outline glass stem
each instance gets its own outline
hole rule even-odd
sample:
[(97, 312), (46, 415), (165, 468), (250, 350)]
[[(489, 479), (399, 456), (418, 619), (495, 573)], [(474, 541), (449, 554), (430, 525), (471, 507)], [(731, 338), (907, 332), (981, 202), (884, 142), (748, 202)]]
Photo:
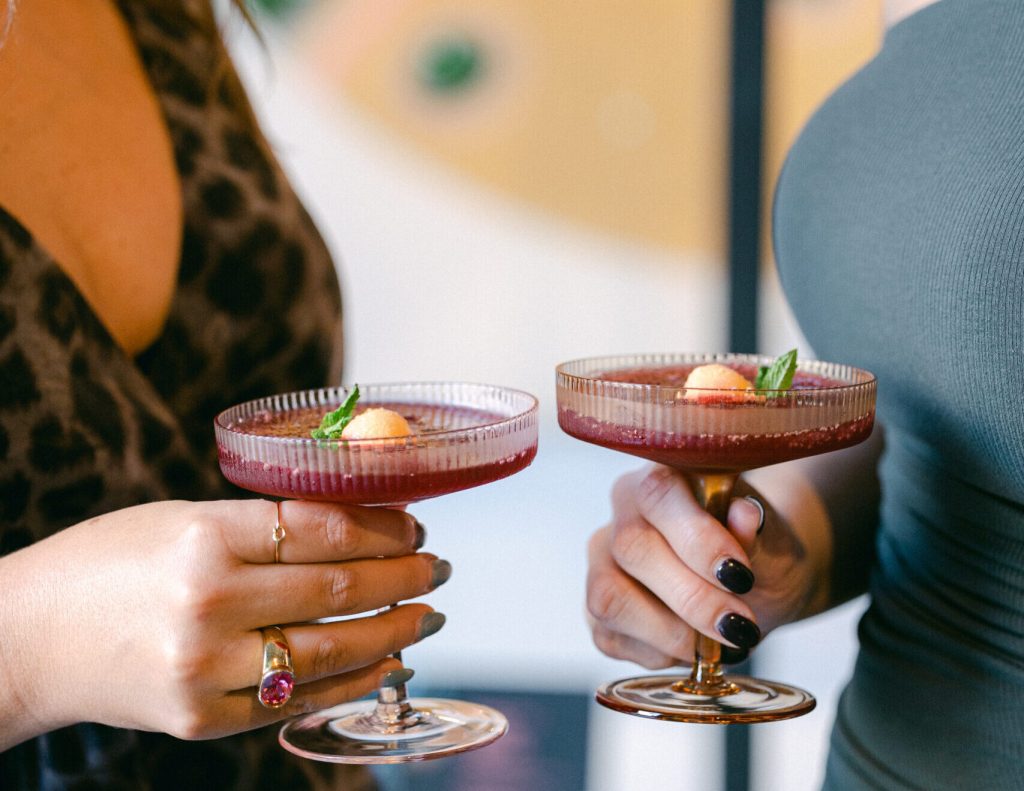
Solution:
[[(409, 701), (406, 682), (393, 686), (382, 686), (378, 688), (377, 702), (371, 717), (376, 727), (389, 732), (403, 730), (417, 724), (421, 718), (419, 713), (415, 711)], [(395, 652), (392, 656), (402, 662), (401, 651)], [(398, 604), (393, 604), (377, 612), (385, 612), (394, 608)]]
[[(690, 677), (679, 684), (681, 690), (693, 694), (717, 696), (733, 694), (739, 689), (725, 678), (720, 664), (721, 644), (695, 630), (695, 654)], [(687, 473), (689, 483), (699, 503), (707, 512), (724, 525), (726, 520), (734, 486), (738, 477), (737, 473), (723, 473), (707, 474)]]

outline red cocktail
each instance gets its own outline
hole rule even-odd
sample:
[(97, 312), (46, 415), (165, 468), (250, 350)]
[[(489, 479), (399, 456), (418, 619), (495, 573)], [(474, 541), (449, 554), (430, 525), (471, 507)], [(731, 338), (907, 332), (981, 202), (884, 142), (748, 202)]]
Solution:
[[(359, 408), (383, 407), (401, 414), (416, 432), (410, 437), (363, 440), (311, 440), (310, 435), (331, 405), (291, 407), (257, 402), (239, 406), (223, 414), (217, 423), (234, 436), (219, 443), (220, 466), (225, 476), (240, 487), (274, 496), (369, 505), (402, 505), (488, 483), (518, 472), (531, 462), (536, 452), (536, 444), (506, 453), (504, 448), (492, 448), (490, 453), (453, 452), (451, 432), (467, 431), (479, 433), (479, 429), (502, 423), (507, 418), (498, 412), (448, 404), (429, 404), (370, 400), (364, 396)], [(248, 451), (249, 436), (264, 447), (259, 455)], [(309, 441), (295, 445), (296, 437)]]
[[(801, 360), (791, 388), (781, 390), (692, 387), (686, 381), (696, 367), (717, 363), (750, 379), (771, 359), (750, 355), (669, 354), (593, 358), (565, 363), (556, 369), (559, 426), (576, 438), (670, 466), (685, 473), (703, 507), (724, 525), (735, 481), (742, 471), (849, 447), (866, 439), (873, 429), (876, 380), (870, 373), (852, 367)], [(809, 693), (791, 686), (740, 676), (724, 676), (719, 663), (721, 645), (697, 632), (695, 661), (688, 677), (660, 676), (627, 679), (606, 685), (598, 692), (598, 701), (614, 709), (646, 717), (693, 722), (758, 722), (797, 716), (812, 710), (816, 702)]]
[[(442, 382), (362, 385), (357, 412), (382, 406), (403, 416), (413, 432), (410, 436), (349, 439), (312, 439), (311, 434), (325, 413), (336, 409), (349, 394), (345, 388), (332, 388), (278, 395), (241, 404), (218, 415), (215, 424), (221, 470), (230, 481), (246, 489), (276, 497), (321, 500), (361, 505), (398, 506), (496, 481), (524, 469), (534, 458), (537, 447), (537, 400), (518, 390), (479, 384)], [(498, 739), (508, 728), (504, 715), (489, 707), (456, 700), (408, 699), (405, 686), (380, 688), (376, 706), (360, 700), (289, 721), (281, 730), (280, 741), (288, 750), (312, 759), (343, 763), (390, 763), (437, 758), (479, 747)]]

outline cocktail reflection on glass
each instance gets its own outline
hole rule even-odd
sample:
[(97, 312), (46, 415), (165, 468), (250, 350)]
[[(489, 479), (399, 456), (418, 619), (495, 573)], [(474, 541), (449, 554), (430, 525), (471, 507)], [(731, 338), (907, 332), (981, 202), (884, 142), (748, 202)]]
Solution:
[[(274, 497), (328, 501), (355, 505), (396, 507), (492, 482), (523, 470), (534, 458), (537, 447), (537, 400), (527, 393), (497, 386), (452, 382), (361, 385), (357, 411), (380, 406), (401, 414), (414, 431), (409, 437), (317, 440), (310, 437), (323, 416), (343, 403), (350, 391), (340, 387), (278, 395), (243, 403), (220, 414), (214, 422), (222, 473), (237, 486)], [(480, 747), (500, 737), (507, 729), (506, 717), (492, 708), (458, 700), (408, 699), (405, 686), (380, 688), (377, 702), (357, 701), (288, 721), (278, 737), (286, 749), (309, 758), (338, 763), (393, 763), (437, 758)]]
[[(556, 368), (558, 419), (562, 430), (581, 440), (664, 464), (683, 473), (702, 507), (724, 525), (736, 479), (743, 471), (853, 446), (867, 438), (873, 429), (876, 381), (870, 373), (847, 366), (814, 361), (799, 361), (791, 388), (783, 390), (687, 387), (687, 378), (697, 366), (722, 365), (753, 382), (759, 368), (773, 361), (756, 355), (720, 354), (652, 354), (590, 358), (564, 363)], [(643, 676), (612, 682), (598, 689), (597, 701), (616, 710), (649, 718), (702, 723), (762, 722), (799, 716), (814, 709), (814, 697), (805, 691), (785, 684), (723, 673), (720, 663), (721, 644), (696, 631), (694, 663), (688, 675)]]

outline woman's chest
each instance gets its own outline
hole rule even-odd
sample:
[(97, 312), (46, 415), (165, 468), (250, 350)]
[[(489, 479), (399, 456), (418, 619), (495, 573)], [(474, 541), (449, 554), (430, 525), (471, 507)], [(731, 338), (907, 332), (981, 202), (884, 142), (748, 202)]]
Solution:
[(170, 138), (158, 103), (148, 83), (133, 42), (116, 9), (109, 3), (72, 4), (48, 10), (49, 0), (19, 6), (10, 37), (0, 53), (0, 87), (5, 97), (0, 114), (4, 156), (0, 158), (0, 202), (24, 224), (75, 284), (123, 350), (133, 354), (147, 345), (160, 333), (173, 296), (181, 245), (182, 197)]
[(969, 4), (937, 5), (899, 27), (878, 58), (845, 86), (818, 113), (795, 146), (780, 183), (775, 206), (775, 247), (789, 300), (817, 354), (870, 368), (878, 375), (882, 418), (918, 437), (957, 463), (970, 480), (999, 480), (1000, 487), (1024, 491), (1024, 416), (1017, 404), (1024, 380), (1024, 140), (1019, 132), (1024, 120), (1019, 95), (1024, 85), (1024, 62), (1018, 43), (1024, 33), (1024, 19), (997, 3), (971, 10)]

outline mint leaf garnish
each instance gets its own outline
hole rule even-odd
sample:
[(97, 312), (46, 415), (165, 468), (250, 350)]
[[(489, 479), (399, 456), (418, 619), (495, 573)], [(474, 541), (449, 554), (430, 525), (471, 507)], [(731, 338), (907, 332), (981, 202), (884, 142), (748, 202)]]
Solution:
[(355, 405), (359, 398), (359, 392), (358, 385), (355, 385), (339, 408), (326, 414), (323, 418), (319, 427), (311, 431), (311, 437), (318, 440), (339, 439), (343, 430), (353, 418)]
[[(760, 366), (757, 375), (754, 386), (758, 390), (781, 391), (787, 390), (791, 387), (797, 366), (797, 349), (794, 348), (776, 359), (770, 366)], [(768, 392), (768, 397), (777, 397), (781, 394)]]

